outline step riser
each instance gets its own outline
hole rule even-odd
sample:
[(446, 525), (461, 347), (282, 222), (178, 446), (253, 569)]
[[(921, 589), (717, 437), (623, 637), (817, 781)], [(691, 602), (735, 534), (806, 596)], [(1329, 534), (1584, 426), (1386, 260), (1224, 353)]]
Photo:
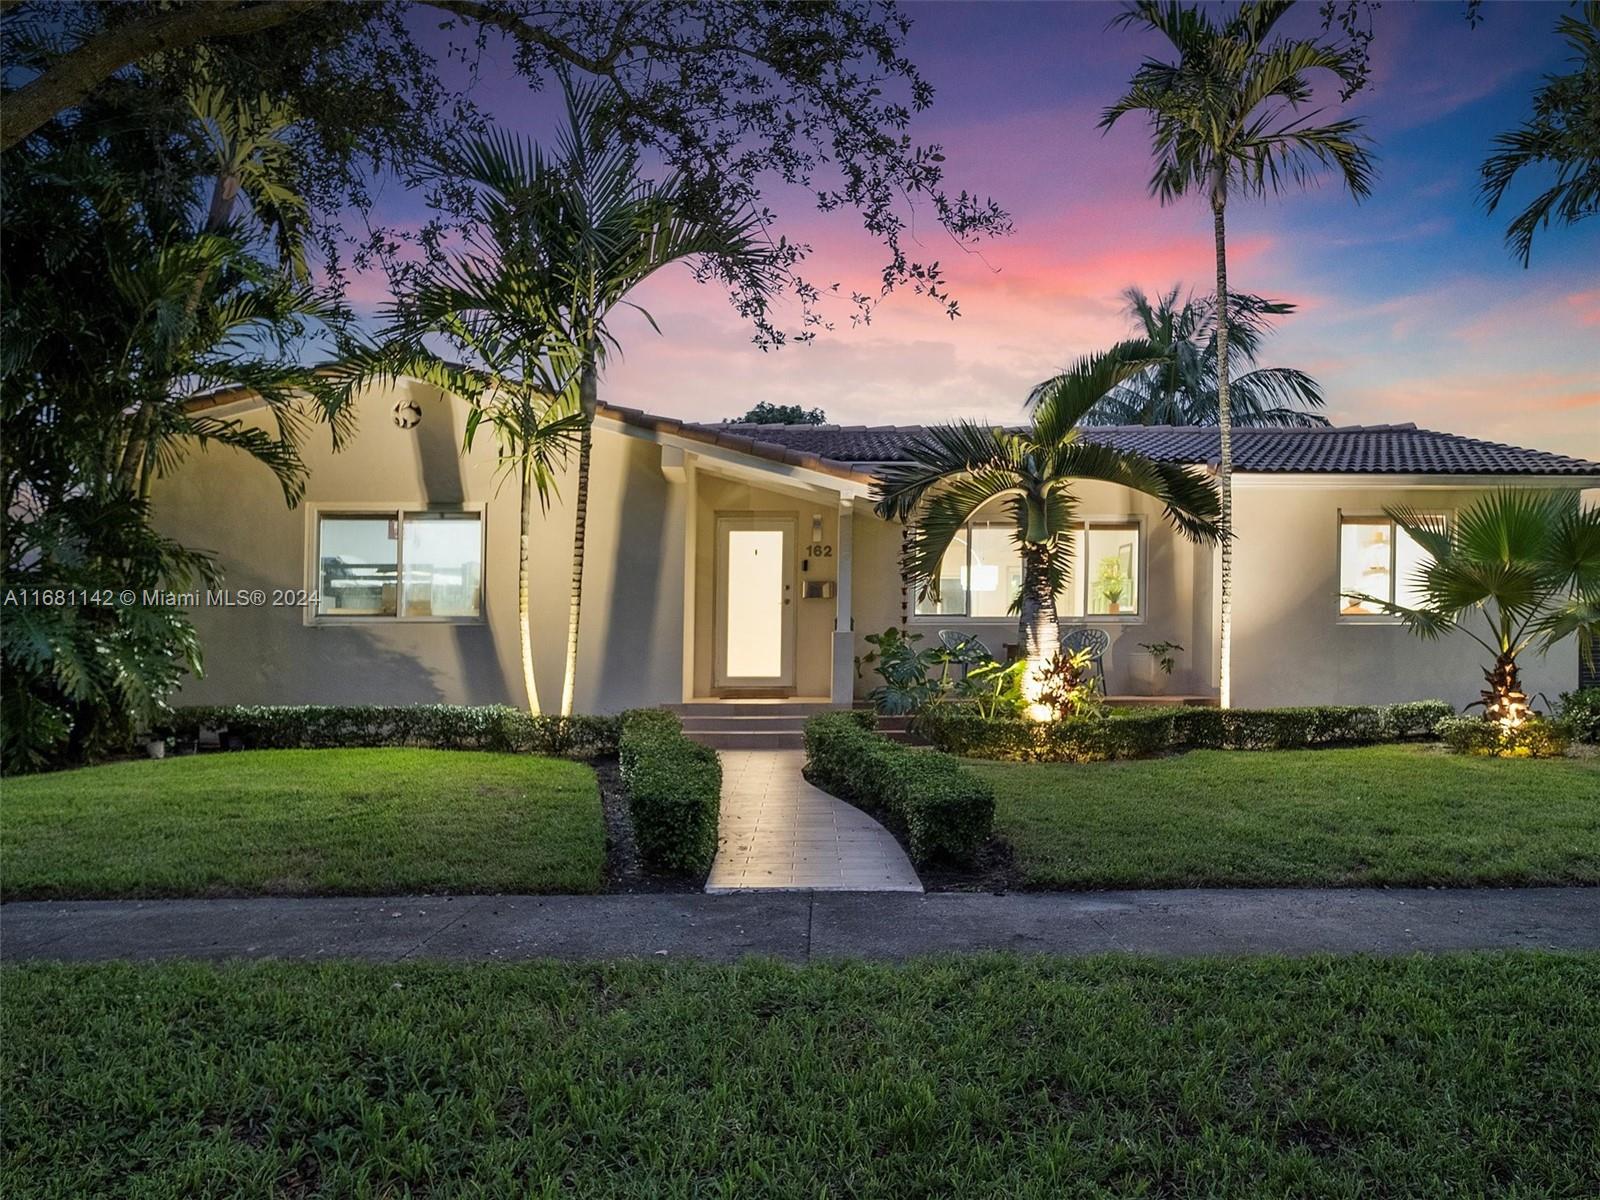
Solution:
[(838, 707), (831, 704), (819, 702), (690, 702), (664, 706), (683, 717), (787, 717), (803, 719), (821, 712), (833, 711)]
[(778, 717), (762, 718), (740, 717), (692, 717), (686, 716), (682, 718), (683, 729), (688, 733), (705, 732), (739, 732), (754, 733), (769, 732), (798, 733), (803, 731), (805, 719), (800, 717)]
[(685, 731), (690, 740), (717, 750), (733, 750), (804, 749), (804, 739), (800, 732), (778, 733), (697, 732)]

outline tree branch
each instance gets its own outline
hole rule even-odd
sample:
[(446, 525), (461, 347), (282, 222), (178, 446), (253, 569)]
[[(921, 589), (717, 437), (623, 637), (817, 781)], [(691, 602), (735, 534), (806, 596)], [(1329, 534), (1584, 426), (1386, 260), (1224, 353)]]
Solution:
[(102, 31), (69, 52), (28, 83), (5, 96), (4, 106), (0, 108), (0, 150), (11, 148), (61, 112), (82, 102), (92, 91), (118, 71), (154, 53), (192, 46), (207, 39), (253, 33), (282, 23), (324, 0), (280, 0), (246, 5), (237, 0), (216, 0), (210, 3), (188, 4)]

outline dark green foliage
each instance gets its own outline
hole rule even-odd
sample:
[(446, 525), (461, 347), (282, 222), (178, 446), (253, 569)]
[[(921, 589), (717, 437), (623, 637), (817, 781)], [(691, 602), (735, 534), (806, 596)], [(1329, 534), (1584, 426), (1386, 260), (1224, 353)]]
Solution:
[(721, 786), (721, 763), (715, 751), (691, 741), (683, 734), (680, 719), (664, 709), (633, 710), (623, 716), (619, 752), (622, 777), (639, 851), (654, 868), (701, 876), (709, 872), (717, 847)]
[(1600, 993), (1595, 955), (1494, 954), (1173, 960), (1112, 955), (1087, 959), (985, 955), (893, 964), (667, 963), (660, 959), (598, 963), (9, 966), (3, 990), (6, 1133), (0, 1188), (8, 1197), (167, 1200), (368, 1197), (474, 1200), (567, 1196), (589, 1200), (857, 1198), (861, 1200), (1080, 1200), (1111, 1197), (1253, 1200), (1594, 1197), (1600, 1125)]
[(1565, 722), (1529, 718), (1516, 727), (1508, 728), (1495, 721), (1479, 716), (1462, 715), (1439, 722), (1438, 736), (1454, 753), (1479, 756), (1514, 758), (1554, 758), (1563, 756), (1571, 740), (1571, 734)]
[(1567, 727), (1576, 741), (1593, 744), (1600, 743), (1600, 688), (1586, 688), (1570, 693), (1564, 693), (1561, 697), (1560, 719)]
[(1331, 706), (1253, 710), (1181, 707), (1139, 711), (1114, 710), (1104, 718), (1069, 718), (1052, 722), (1036, 722), (1023, 718), (985, 718), (970, 708), (945, 704), (931, 708), (913, 718), (913, 729), (941, 750), (961, 756), (1020, 761), (1084, 762), (1140, 758), (1194, 749), (1269, 750), (1378, 743), (1433, 735), (1439, 723), (1455, 711), (1444, 701), (1419, 701), (1380, 706)]
[(507, 706), (467, 706), (436, 704), (407, 706), (342, 705), (185, 707), (175, 710), (164, 730), (185, 738), (195, 738), (201, 728), (225, 731), (251, 749), (414, 747), (437, 749), (469, 749), (591, 758), (617, 754), (621, 717), (535, 715)]
[(820, 425), (826, 422), (825, 412), (820, 408), (807, 409), (799, 405), (783, 405), (761, 400), (743, 415), (723, 423), (743, 423), (797, 425)]
[(933, 861), (968, 861), (991, 835), (995, 802), (992, 789), (948, 755), (909, 750), (872, 731), (861, 712), (820, 713), (806, 723), (807, 775), (814, 784), (885, 818), (888, 824), (904, 833), (910, 858), (919, 866)]

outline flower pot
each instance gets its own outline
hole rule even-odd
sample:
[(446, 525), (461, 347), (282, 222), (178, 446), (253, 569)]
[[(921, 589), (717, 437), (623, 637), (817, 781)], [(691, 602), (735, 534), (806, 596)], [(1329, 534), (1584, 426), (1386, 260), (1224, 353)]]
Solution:
[(1171, 683), (1171, 675), (1162, 669), (1159, 663), (1153, 656), (1145, 655), (1141, 667), (1146, 694), (1153, 696), (1162, 696), (1168, 693)]
[(1109, 600), (1107, 606), (1109, 614), (1116, 615), (1120, 613), (1120, 602), (1116, 600)]
[(164, 739), (152, 739), (146, 742), (147, 754), (150, 759), (158, 760), (166, 758), (167, 744)]

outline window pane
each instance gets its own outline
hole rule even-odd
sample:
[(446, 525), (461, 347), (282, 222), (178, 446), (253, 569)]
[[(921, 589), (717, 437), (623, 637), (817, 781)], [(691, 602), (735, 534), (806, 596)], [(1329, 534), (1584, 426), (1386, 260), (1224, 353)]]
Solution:
[(1137, 525), (1122, 526), (1093, 526), (1088, 529), (1085, 538), (1089, 609), (1090, 615), (1138, 614), (1139, 601), (1137, 576), (1139, 563)]
[(1424, 602), (1425, 594), (1418, 586), (1418, 572), (1433, 561), (1431, 556), (1401, 528), (1395, 527), (1396, 577), (1395, 583), (1396, 603), (1409, 608), (1416, 608)]
[(397, 525), (396, 517), (368, 516), (322, 516), (319, 525), (319, 615), (396, 615)]
[(1022, 584), (1022, 560), (1014, 538), (1015, 527), (1008, 523), (970, 526), (971, 542), (971, 562), (968, 589), (970, 600), (970, 615), (974, 617), (1007, 617)]
[(404, 548), (403, 615), (407, 617), (477, 617), (480, 613), (482, 558), (481, 524), (477, 514), (451, 513), (409, 513), (404, 516)]
[(1068, 583), (1056, 599), (1058, 619), (1082, 617), (1084, 611), (1085, 579), (1086, 570), (1084, 552), (1084, 531), (1080, 527), (1072, 532), (1070, 546), (1070, 570)]
[(1390, 546), (1391, 523), (1383, 519), (1346, 520), (1341, 523), (1340, 548), (1340, 611), (1342, 615), (1379, 615), (1382, 610), (1371, 604), (1353, 600), (1345, 593), (1356, 592), (1387, 600), (1394, 596), (1390, 568)]
[(966, 615), (967, 531), (963, 530), (954, 537), (943, 558), (940, 571), (940, 594), (937, 601), (924, 597), (917, 601), (916, 611), (917, 615)]

